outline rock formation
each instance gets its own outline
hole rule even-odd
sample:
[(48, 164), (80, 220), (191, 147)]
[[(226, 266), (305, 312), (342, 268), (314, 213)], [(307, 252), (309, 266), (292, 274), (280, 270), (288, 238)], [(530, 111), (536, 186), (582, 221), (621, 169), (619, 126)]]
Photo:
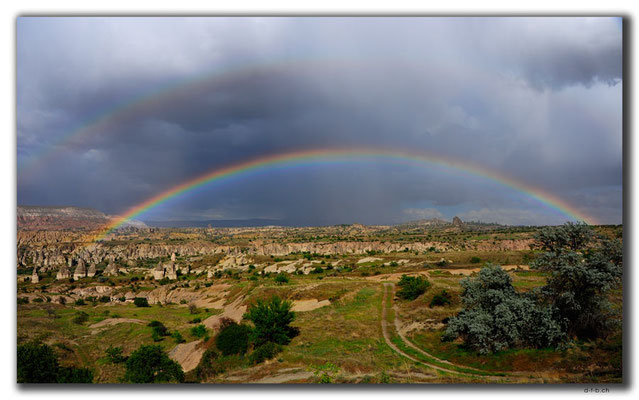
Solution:
[(104, 270), (103, 275), (108, 276), (118, 276), (118, 269), (116, 265), (115, 265), (112, 260), (108, 265), (106, 269)]
[(87, 272), (87, 277), (94, 277), (96, 274), (96, 264), (94, 263), (92, 263), (89, 268)]
[(453, 216), (452, 224), (455, 226), (463, 226), (464, 224), (462, 220), (457, 216), (455, 216), (454, 218)]
[(39, 277), (37, 273), (37, 269), (38, 268), (34, 267), (33, 272), (31, 278), (31, 282), (34, 283), (38, 283), (39, 281)]
[(56, 275), (56, 278), (57, 280), (68, 279), (71, 277), (70, 270), (66, 265), (62, 265), (59, 269)]
[(84, 261), (80, 260), (77, 266), (73, 275), (73, 279), (76, 280), (87, 277), (87, 272), (86, 267)]

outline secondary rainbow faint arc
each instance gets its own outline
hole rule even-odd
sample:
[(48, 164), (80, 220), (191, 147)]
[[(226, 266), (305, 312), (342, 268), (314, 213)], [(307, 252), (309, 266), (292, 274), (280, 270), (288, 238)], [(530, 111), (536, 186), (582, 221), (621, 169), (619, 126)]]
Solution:
[(260, 169), (318, 161), (330, 161), (334, 159), (346, 159), (370, 157), (404, 160), (441, 165), (487, 178), (524, 193), (531, 197), (576, 220), (592, 224), (596, 223), (592, 217), (585, 215), (554, 195), (482, 167), (457, 160), (431, 155), (412, 153), (404, 151), (372, 149), (330, 149), (320, 149), (296, 151), (265, 156), (219, 168), (184, 182), (158, 194), (131, 208), (104, 229), (94, 240), (100, 240), (127, 221), (155, 207), (170, 199), (214, 181)]

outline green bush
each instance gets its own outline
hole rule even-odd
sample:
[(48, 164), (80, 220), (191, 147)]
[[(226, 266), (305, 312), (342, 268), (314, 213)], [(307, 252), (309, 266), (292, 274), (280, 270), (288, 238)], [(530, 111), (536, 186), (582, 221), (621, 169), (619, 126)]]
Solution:
[(223, 355), (241, 354), (245, 354), (248, 348), (249, 342), (249, 337), (252, 329), (246, 325), (233, 322), (222, 329), (221, 329), (216, 338), (216, 347), (221, 351)]
[(112, 363), (121, 363), (125, 361), (126, 361), (126, 357), (123, 356), (123, 351), (122, 347), (114, 347), (110, 345), (105, 352), (107, 360)]
[(110, 297), (105, 295), (106, 296), (101, 296), (99, 299), (99, 301), (103, 303), (107, 303), (110, 302)]
[(189, 323), (194, 324), (200, 323), (201, 322), (201, 318), (197, 317), (189, 321)]
[(38, 298), (34, 298), (33, 301), (35, 303), (42, 303), (45, 301), (41, 298), (37, 297)]
[(17, 304), (28, 304), (29, 302), (29, 298), (27, 297), (18, 297), (17, 302)]
[(206, 335), (207, 331), (206, 327), (201, 324), (191, 328), (190, 331), (191, 335), (195, 337), (200, 338), (204, 337)]
[(208, 348), (204, 353), (200, 361), (194, 371), (196, 377), (200, 380), (206, 379), (207, 378), (218, 374), (224, 372), (224, 368), (216, 362), (219, 356), (217, 352), (212, 348)]
[(86, 302), (81, 298), (79, 299), (77, 299), (74, 304), (77, 306), (81, 306), (86, 305)]
[(278, 344), (271, 342), (266, 342), (261, 345), (255, 348), (253, 352), (249, 356), (249, 362), (252, 364), (259, 364), (267, 360), (274, 358), (278, 353), (282, 351), (282, 347)]
[(274, 279), (276, 283), (283, 284), (289, 283), (289, 279), (287, 275), (284, 273), (281, 272), (277, 274)]
[(248, 311), (244, 314), (244, 318), (253, 322), (255, 328), (252, 332), (251, 336), (252, 342), (259, 346), (267, 342), (272, 342), (280, 344), (288, 344), (292, 338), (298, 334), (298, 329), (290, 326), (295, 317), (295, 313), (291, 311), (292, 304), (288, 301), (284, 301), (275, 295), (267, 302), (260, 299), (254, 304), (249, 307)]
[(80, 325), (84, 324), (87, 320), (88, 322), (88, 314), (82, 311), (79, 311), (76, 315), (73, 320), (73, 323)]
[(126, 362), (126, 370), (124, 378), (127, 382), (138, 383), (173, 382), (184, 382), (184, 373), (181, 366), (176, 362), (170, 359), (166, 353), (164, 353), (161, 347), (157, 345), (143, 345), (137, 350), (133, 352)]
[(481, 262), (481, 259), (479, 257), (473, 256), (470, 260), (471, 263), (476, 264)]
[(137, 297), (135, 299), (134, 297), (134, 302), (135, 306), (140, 307), (150, 307), (147, 298)]
[(464, 290), (462, 296), (463, 309), (455, 316), (450, 318), (442, 340), (449, 341), (461, 337), (467, 346), (483, 354), (505, 350), (509, 348), (527, 346), (539, 348), (555, 346), (563, 340), (565, 336), (559, 323), (553, 319), (552, 308), (535, 302), (534, 298), (519, 293), (514, 289), (510, 275), (498, 266), (488, 265), (480, 270), (477, 278), (465, 278), (460, 283)]
[(420, 276), (415, 277), (411, 276), (403, 275), (400, 280), (398, 284), (400, 289), (397, 293), (398, 297), (407, 300), (414, 300), (425, 292), (430, 287), (430, 283), (427, 280)]
[(429, 305), (429, 307), (442, 306), (446, 305), (450, 305), (451, 303), (452, 298), (450, 294), (444, 289), (439, 293), (434, 296)]
[(171, 335), (175, 342), (176, 343), (178, 344), (183, 343), (186, 341), (178, 331), (174, 331), (172, 335)]
[(60, 367), (57, 357), (52, 348), (45, 344), (33, 342), (17, 346), (17, 379), (18, 383), (91, 383), (93, 379), (93, 373), (89, 369), (72, 367)]

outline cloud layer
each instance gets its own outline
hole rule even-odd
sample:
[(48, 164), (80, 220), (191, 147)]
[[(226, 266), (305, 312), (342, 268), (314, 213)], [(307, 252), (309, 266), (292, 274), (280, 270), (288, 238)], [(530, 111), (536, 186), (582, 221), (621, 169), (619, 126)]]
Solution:
[[(147, 198), (206, 171), (266, 154), (322, 147), (378, 147), (421, 151), (486, 167), (560, 198), (603, 223), (622, 222), (622, 59), (621, 20), (611, 18), (306, 18), (19, 18), (17, 24), (18, 204), (83, 205), (118, 214)], [(464, 218), (519, 224), (561, 223), (568, 217), (512, 189), (472, 175), (435, 167), (374, 160), (360, 163), (338, 163), (278, 169), (236, 178), (175, 199), (142, 216), (148, 219), (277, 218), (297, 224), (392, 223), (427, 215), (448, 218), (458, 214)]]

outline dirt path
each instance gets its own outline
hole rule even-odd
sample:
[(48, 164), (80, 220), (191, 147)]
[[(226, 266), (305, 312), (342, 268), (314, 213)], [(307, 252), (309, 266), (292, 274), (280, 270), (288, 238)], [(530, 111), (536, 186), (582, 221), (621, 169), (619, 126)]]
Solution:
[(387, 318), (388, 310), (386, 303), (389, 295), (393, 296), (393, 285), (389, 283), (384, 283), (383, 286), (382, 313), (381, 326), (382, 324), (382, 334), (388, 346), (394, 351), (402, 356), (415, 362), (426, 366), (435, 370), (469, 377), (473, 377), (475, 375), (460, 372), (448, 369), (432, 364), (419, 360), (407, 354), (398, 348), (391, 340), (388, 330), (388, 322)]
[[(452, 371), (414, 358), (402, 351), (390, 341), (390, 337), (388, 333), (387, 309), (386, 302), (387, 296), (391, 295), (391, 304), (394, 294), (394, 283), (383, 283), (384, 289), (383, 304), (382, 327), (384, 338), (391, 348), (403, 356), (420, 363), (441, 371), (451, 372), (458, 375), (469, 377), (486, 379), (491, 381), (497, 379), (511, 383), (531, 383), (544, 382), (543, 379), (557, 380), (557, 376), (556, 372), (550, 371), (503, 371), (483, 370), (468, 366), (454, 363), (439, 358), (418, 347), (414, 344), (402, 333), (397, 306), (393, 304), (392, 308), (395, 314), (394, 323), (394, 327), (399, 337), (405, 345), (421, 354), (446, 365), (471, 371), (467, 373), (458, 371)], [(473, 370), (479, 373), (490, 375), (481, 375), (472, 373)], [(567, 376), (572, 374), (565, 374)]]

